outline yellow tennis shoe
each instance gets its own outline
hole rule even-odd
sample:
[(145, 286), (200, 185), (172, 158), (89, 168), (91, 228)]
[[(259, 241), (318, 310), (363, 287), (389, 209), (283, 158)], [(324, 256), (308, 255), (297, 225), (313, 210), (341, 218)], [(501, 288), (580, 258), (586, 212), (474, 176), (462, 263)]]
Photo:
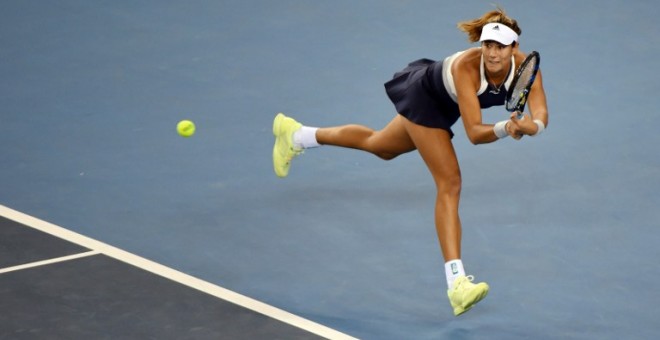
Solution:
[(457, 316), (462, 314), (469, 310), (478, 302), (485, 298), (489, 290), (489, 287), (487, 283), (483, 282), (476, 284), (472, 283), (474, 276), (464, 276), (462, 275), (455, 279), (452, 288), (447, 291), (449, 299), (454, 311), (454, 315)]
[(303, 152), (303, 148), (295, 148), (293, 140), (293, 134), (303, 126), (293, 119), (281, 113), (278, 113), (273, 122), (273, 133), (275, 137), (275, 141), (273, 149), (273, 164), (275, 173), (279, 177), (286, 177), (289, 171), (291, 160)]

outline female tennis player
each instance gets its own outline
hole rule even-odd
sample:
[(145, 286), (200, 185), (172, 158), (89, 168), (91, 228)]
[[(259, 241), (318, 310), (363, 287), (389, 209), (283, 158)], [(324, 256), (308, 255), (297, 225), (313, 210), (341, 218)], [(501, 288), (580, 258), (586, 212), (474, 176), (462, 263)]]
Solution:
[(476, 19), (458, 23), (458, 28), (467, 34), (471, 43), (480, 42), (480, 46), (461, 51), (439, 61), (423, 59), (411, 63), (385, 84), (386, 92), (398, 113), (383, 129), (376, 131), (366, 126), (354, 125), (320, 128), (305, 126), (280, 113), (274, 118), (273, 129), (275, 140), (273, 152), (274, 170), (279, 177), (287, 176), (291, 160), (305, 149), (326, 145), (357, 149), (369, 152), (385, 160), (390, 160), (404, 153), (417, 150), (431, 173), (437, 188), (435, 211), (435, 225), (445, 263), (449, 299), (455, 315), (466, 312), (487, 295), (489, 287), (485, 282), (473, 283), (474, 276), (467, 276), (461, 258), (461, 223), (459, 217), (459, 201), (461, 189), (461, 174), (452, 141), (453, 135), (451, 127), (461, 117), (468, 138), (474, 144), (490, 143), (509, 136), (517, 140), (525, 136), (536, 136), (544, 130), (548, 123), (548, 111), (540, 71), (528, 95), (528, 112), (519, 120), (514, 112), (508, 119), (492, 124), (484, 123), (481, 109), (503, 104), (517, 66), (525, 59), (525, 54), (519, 50), (518, 40), (521, 30), (515, 20), (507, 16), (503, 9), (498, 8)]

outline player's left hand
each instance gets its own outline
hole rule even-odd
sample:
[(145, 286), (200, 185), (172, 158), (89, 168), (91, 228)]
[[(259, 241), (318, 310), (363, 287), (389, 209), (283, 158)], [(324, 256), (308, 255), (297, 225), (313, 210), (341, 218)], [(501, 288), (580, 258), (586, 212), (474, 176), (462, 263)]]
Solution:
[(518, 112), (513, 112), (510, 117), (511, 120), (518, 128), (519, 133), (526, 135), (533, 135), (537, 131), (537, 127), (532, 118), (530, 114), (524, 112), (522, 118), (519, 119), (517, 118)]
[(509, 135), (516, 140), (520, 140), (523, 136), (523, 134), (520, 127), (518, 123), (518, 121), (514, 121), (513, 117), (506, 125), (505, 127)]

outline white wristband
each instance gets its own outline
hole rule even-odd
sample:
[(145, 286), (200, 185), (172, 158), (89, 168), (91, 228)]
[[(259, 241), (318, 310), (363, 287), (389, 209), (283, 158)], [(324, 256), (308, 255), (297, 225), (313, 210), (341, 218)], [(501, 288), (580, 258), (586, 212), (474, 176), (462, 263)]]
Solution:
[(537, 136), (541, 134), (545, 129), (545, 125), (542, 120), (536, 119), (533, 121), (537, 126), (538, 128), (536, 133), (532, 136)]
[(508, 133), (506, 130), (506, 124), (510, 121), (506, 120), (505, 121), (501, 121), (496, 123), (493, 128), (493, 130), (498, 139), (501, 139), (506, 137), (510, 135)]

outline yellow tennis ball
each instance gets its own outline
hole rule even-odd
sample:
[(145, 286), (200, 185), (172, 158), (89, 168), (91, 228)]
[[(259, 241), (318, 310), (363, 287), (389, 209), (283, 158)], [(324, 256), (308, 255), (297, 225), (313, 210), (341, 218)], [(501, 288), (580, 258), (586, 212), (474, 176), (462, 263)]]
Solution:
[(195, 132), (196, 128), (194, 123), (192, 121), (188, 120), (181, 120), (177, 125), (177, 131), (180, 136), (184, 137), (188, 137), (192, 136)]

